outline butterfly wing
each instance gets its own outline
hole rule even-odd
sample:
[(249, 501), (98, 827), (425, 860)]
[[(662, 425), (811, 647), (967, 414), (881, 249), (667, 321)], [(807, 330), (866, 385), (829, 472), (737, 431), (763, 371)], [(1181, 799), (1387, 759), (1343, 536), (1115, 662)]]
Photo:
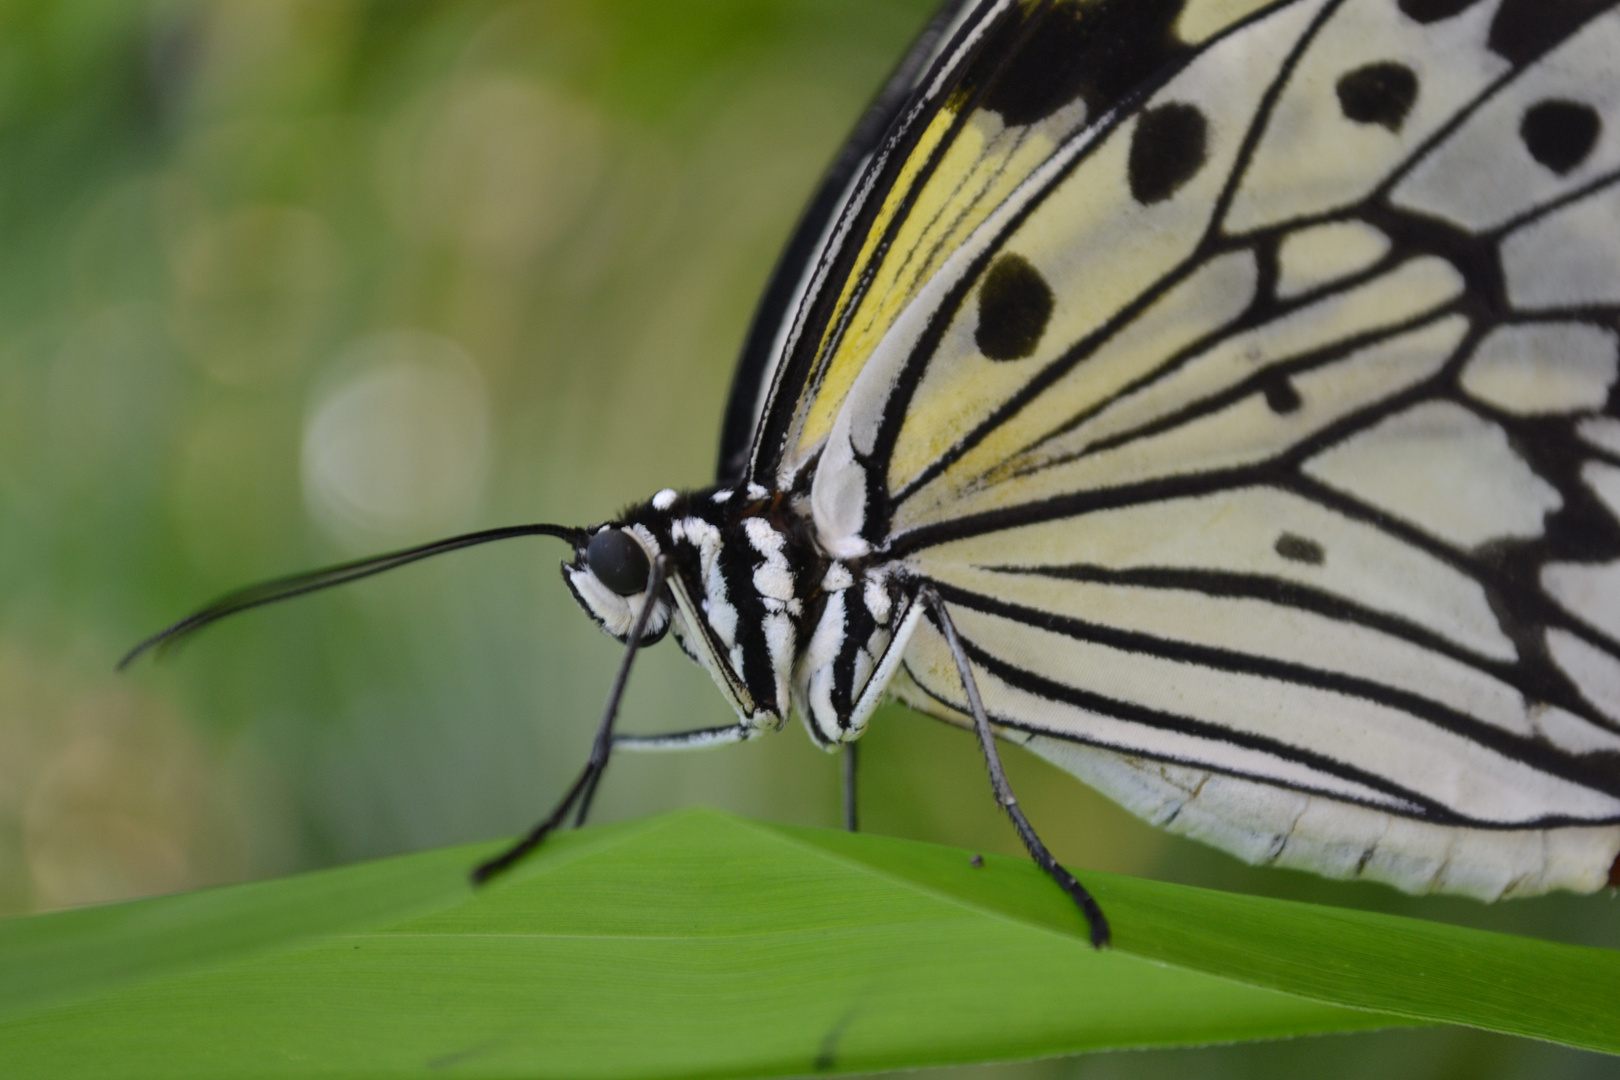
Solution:
[(835, 166), (789, 248), (754, 325), (731, 396), (721, 476), (737, 475), (741, 433), (753, 419), (744, 478), (787, 490), (806, 479), (852, 384), (895, 321), (948, 258), (1059, 146), (1136, 92), (1142, 71), (1170, 70), (1194, 49), (1184, 35), (1209, 32), (1212, 16), (1194, 16), (1193, 9), (1220, 8), (1221, 20), (1257, 3), (1204, 0), (1182, 12), (1179, 2), (978, 0), (948, 6), (904, 63)]
[[(870, 205), (856, 268), (803, 304), (755, 443), (754, 474), (783, 484), (809, 474), (815, 525), (829, 551), (901, 560), (951, 602), (994, 721), (1151, 820), (1259, 860), (1484, 897), (1602, 885), (1620, 846), (1620, 429), (1614, 397), (1620, 266), (1620, 17), (1609, 4), (1512, 0), (1293, 0), (1231, 15), (1229, 5), (1134, 2), (1129, 23), (1108, 22), (1109, 3), (985, 6), (982, 39)], [(895, 690), (938, 716), (964, 721), (961, 687), (940, 636), (924, 625)]]
[(777, 263), (750, 326), (732, 382), (722, 426), (717, 482), (731, 485), (747, 478), (757, 434), (775, 384), (795, 312), (804, 304), (818, 269), (847, 243), (847, 231), (835, 231), (857, 192), (866, 192), (876, 180), (867, 176), (875, 159), (890, 159), (907, 126), (902, 120), (918, 109), (921, 82), (933, 71), (941, 55), (979, 5), (973, 0), (952, 0), (930, 21), (868, 108), (826, 172)]

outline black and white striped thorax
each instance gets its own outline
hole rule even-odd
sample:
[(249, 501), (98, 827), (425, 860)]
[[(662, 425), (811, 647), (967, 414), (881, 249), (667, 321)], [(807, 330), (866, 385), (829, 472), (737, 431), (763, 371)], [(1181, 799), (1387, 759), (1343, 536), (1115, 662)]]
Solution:
[[(647, 598), (644, 591), (623, 592), (646, 578), (647, 559), (669, 558), (669, 581), (664, 595), (657, 598), (642, 644), (651, 644), (672, 629), (683, 649), (710, 673), (747, 728), (759, 731), (778, 729), (796, 705), (817, 745), (828, 747), (858, 738), (893, 674), (920, 609), (907, 578), (880, 561), (839, 561), (824, 554), (795, 499), (753, 483), (682, 493), (667, 488), (615, 521), (593, 528), (571, 562), (563, 564), (564, 578), (580, 605), (610, 634), (623, 642)], [(614, 532), (631, 538), (640, 554), (628, 570), (599, 552), (593, 561), (592, 545), (607, 551)]]

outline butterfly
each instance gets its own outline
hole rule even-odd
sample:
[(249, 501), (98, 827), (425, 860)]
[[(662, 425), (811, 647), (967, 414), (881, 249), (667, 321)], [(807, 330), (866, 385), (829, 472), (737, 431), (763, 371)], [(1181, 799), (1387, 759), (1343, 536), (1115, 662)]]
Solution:
[[(232, 593), (142, 644), (131, 657), (235, 612), (473, 544), (538, 533), (570, 545), (562, 576), (583, 610), (627, 648), (589, 763), (552, 815), (478, 876), (506, 868), (570, 816), (582, 822), (611, 750), (697, 748), (755, 738), (798, 714), (818, 746), (846, 749), (846, 817), (853, 828), (853, 746), (889, 696), (978, 734), (997, 798), (1036, 860), (1082, 908), (1098, 946), (1109, 940), (1106, 917), (1039, 839), (1001, 771), (997, 739), (1024, 745), (1152, 822), (1252, 861), (1487, 899), (1612, 884), (1620, 841), (1620, 142), (1620, 17), (1608, 0), (967, 0), (946, 5), (904, 58), (830, 168), (771, 279), (744, 346), (725, 415), (716, 485), (652, 498), (593, 528), (535, 525), (485, 531)], [(671, 632), (737, 713), (732, 725), (657, 736), (616, 735), (613, 717), (635, 652)]]

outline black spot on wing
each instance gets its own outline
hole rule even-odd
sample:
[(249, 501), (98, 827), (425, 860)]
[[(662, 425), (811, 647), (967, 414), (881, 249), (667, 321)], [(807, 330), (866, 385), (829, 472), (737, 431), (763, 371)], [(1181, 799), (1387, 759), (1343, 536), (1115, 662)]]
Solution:
[(1027, 260), (1015, 254), (1004, 254), (991, 266), (980, 289), (975, 341), (983, 355), (992, 360), (1009, 361), (1032, 355), (1037, 348), (1053, 309), (1053, 293), (1041, 275)]
[(1342, 114), (1348, 119), (1359, 124), (1375, 124), (1397, 133), (1417, 98), (1419, 86), (1415, 73), (1407, 66), (1392, 62), (1377, 62), (1360, 67), (1341, 76), (1335, 87)]
[(1008, 126), (1029, 124), (1042, 119), (1078, 99), (1085, 99), (1090, 117), (1098, 115), (1187, 51), (1171, 30), (1182, 9), (1182, 0), (1096, 0), (1086, 3), (1062, 0), (1046, 6), (1034, 6), (1030, 14), (1006, 18), (987, 42), (964, 82), (964, 89), (986, 88), (981, 107), (999, 114)]
[(1610, 0), (1504, 0), (1492, 21), (1487, 43), (1489, 48), (1515, 65), (1521, 65), (1534, 59), (1564, 40), (1589, 19), (1610, 5)]
[(1302, 400), (1292, 381), (1285, 376), (1281, 376), (1265, 384), (1263, 392), (1268, 406), (1275, 414), (1283, 415), (1295, 412), (1301, 407)]
[(1399, 0), (1398, 7), (1408, 17), (1421, 24), (1428, 24), (1450, 18), (1473, 6), (1479, 0)]
[(1139, 118), (1132, 137), (1128, 161), (1128, 180), (1133, 197), (1141, 204), (1152, 204), (1167, 199), (1196, 174), (1207, 161), (1208, 124), (1201, 111), (1189, 104), (1172, 102), (1145, 111)]
[(1290, 533), (1283, 533), (1275, 543), (1274, 549), (1278, 555), (1291, 561), (1312, 565), (1322, 565), (1325, 559), (1324, 548), (1316, 541)]
[(1525, 113), (1520, 126), (1520, 136), (1527, 151), (1540, 164), (1559, 175), (1566, 174), (1582, 163), (1591, 152), (1601, 131), (1601, 120), (1596, 110), (1587, 104), (1564, 100), (1546, 100), (1531, 106)]

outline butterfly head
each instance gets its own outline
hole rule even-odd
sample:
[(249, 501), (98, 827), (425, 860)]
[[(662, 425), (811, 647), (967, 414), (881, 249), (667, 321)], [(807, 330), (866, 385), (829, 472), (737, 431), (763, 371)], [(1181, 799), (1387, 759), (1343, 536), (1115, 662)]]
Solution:
[[(664, 550), (654, 532), (641, 523), (613, 522), (588, 530), (582, 542), (576, 545), (574, 560), (562, 564), (563, 578), (581, 608), (607, 632), (622, 642), (626, 640), (641, 608), (647, 603), (646, 589), (653, 560)], [(651, 644), (661, 639), (670, 625), (672, 603), (666, 590), (656, 601), (641, 644)]]

